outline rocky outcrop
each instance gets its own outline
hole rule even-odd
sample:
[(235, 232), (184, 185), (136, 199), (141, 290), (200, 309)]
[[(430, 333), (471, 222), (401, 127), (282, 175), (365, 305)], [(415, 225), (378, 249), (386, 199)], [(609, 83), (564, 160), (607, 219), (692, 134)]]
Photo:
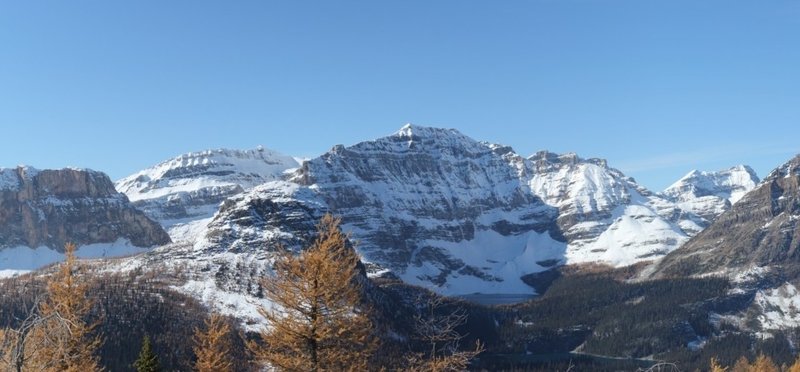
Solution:
[(308, 247), (316, 231), (316, 225), (327, 209), (322, 201), (310, 190), (293, 183), (281, 181), (273, 181), (257, 187), (251, 191), (225, 200), (209, 225), (203, 237), (193, 245), (195, 252), (211, 255), (227, 252), (248, 254), (257, 259), (268, 259), (279, 245), (293, 249)]
[(748, 193), (728, 210), (721, 215), (706, 229), (682, 247), (666, 257), (659, 266), (655, 276), (700, 275), (713, 273), (734, 274), (755, 268), (766, 267), (784, 272), (789, 278), (796, 277), (800, 271), (800, 191), (800, 155), (771, 172), (758, 187)]
[(13, 169), (0, 169), (0, 248), (21, 246), (34, 247), (44, 246), (60, 251), (67, 242), (83, 245), (99, 243), (111, 243), (124, 238), (136, 247), (149, 247), (170, 243), (169, 237), (160, 225), (150, 219), (131, 205), (125, 195), (118, 193), (109, 178), (103, 173), (80, 169), (38, 170), (26, 166)]
[(703, 172), (694, 170), (666, 189), (661, 195), (677, 204), (681, 208), (701, 216), (708, 224), (721, 214), (729, 209), (748, 192), (755, 188), (759, 183), (759, 179), (754, 171), (749, 166), (740, 165), (725, 170), (714, 172)]

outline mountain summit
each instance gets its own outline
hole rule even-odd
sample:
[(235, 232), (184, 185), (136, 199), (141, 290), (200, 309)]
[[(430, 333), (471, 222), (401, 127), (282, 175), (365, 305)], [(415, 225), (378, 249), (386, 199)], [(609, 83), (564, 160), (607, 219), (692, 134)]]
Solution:
[(714, 172), (703, 172), (694, 170), (666, 189), (662, 194), (679, 205), (683, 209), (694, 212), (708, 221), (712, 220), (728, 209), (748, 192), (758, 186), (759, 180), (756, 174), (749, 166), (740, 165), (725, 170)]

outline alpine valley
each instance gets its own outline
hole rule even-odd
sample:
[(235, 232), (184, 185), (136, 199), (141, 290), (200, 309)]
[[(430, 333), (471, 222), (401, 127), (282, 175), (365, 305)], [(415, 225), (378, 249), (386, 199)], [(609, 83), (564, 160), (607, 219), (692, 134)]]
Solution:
[[(298, 252), (315, 238), (317, 222), (327, 213), (338, 216), (363, 262), (364, 290), (385, 325), (386, 338), (400, 345), (410, 338), (406, 323), (420, 314), (415, 298), (442, 296), (445, 306), (463, 308), (469, 319), (460, 331), (485, 343), (487, 351), (473, 365), (474, 369), (565, 370), (573, 363), (590, 370), (634, 370), (666, 359), (686, 370), (705, 369), (712, 355), (729, 365), (739, 356), (766, 353), (779, 362), (791, 362), (800, 338), (800, 252), (800, 157), (787, 161), (761, 181), (750, 167), (741, 164), (717, 172), (693, 170), (662, 192), (652, 192), (602, 159), (541, 151), (527, 157), (506, 146), (474, 140), (456, 130), (406, 125), (392, 135), (347, 146), (337, 145), (319, 157), (302, 160), (266, 149), (201, 151), (177, 156), (112, 183), (103, 173), (83, 169), (39, 170), (28, 167), (0, 169), (0, 272), (5, 290), (48, 273), (47, 265), (60, 260), (65, 242), (77, 242), (88, 267), (120, 286), (97, 286), (106, 298), (102, 312), (109, 313), (109, 307), (139, 301), (156, 315), (179, 307), (172, 324), (195, 325), (188, 308), (212, 309), (234, 318), (243, 332), (255, 331), (266, 325), (258, 309), (272, 305), (264, 297), (260, 278), (269, 277), (278, 252), (284, 247)], [(122, 370), (131, 364), (118, 351), (130, 346), (121, 341), (104, 345), (104, 360), (119, 359)], [(11, 313), (22, 311), (25, 302), (5, 296), (0, 301), (0, 312), (7, 323)], [(150, 314), (137, 332), (155, 332), (162, 317)], [(109, 330), (137, 317), (109, 317)], [(163, 339), (157, 348), (187, 348)], [(176, 360), (169, 368), (183, 369)]]

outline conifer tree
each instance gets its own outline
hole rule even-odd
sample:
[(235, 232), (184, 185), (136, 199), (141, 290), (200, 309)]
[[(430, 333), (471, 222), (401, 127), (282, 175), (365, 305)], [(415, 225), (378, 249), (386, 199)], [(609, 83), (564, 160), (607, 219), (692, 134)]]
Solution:
[(275, 304), (270, 310), (262, 309), (261, 313), (269, 321), (269, 328), (260, 334), (266, 346), (251, 345), (258, 359), (279, 370), (314, 372), (325, 370), (342, 371), (366, 371), (371, 356), (377, 347), (377, 340), (374, 336), (374, 327), (362, 299), (362, 287), (359, 268), (359, 257), (353, 248), (347, 244), (347, 236), (340, 231), (340, 220), (328, 214), (323, 217), (317, 228), (317, 237), (310, 247), (296, 256), (283, 249), (274, 265), (274, 276), (263, 281), (267, 297)]
[(137, 372), (160, 372), (161, 368), (157, 356), (152, 349), (150, 338), (146, 335), (143, 339), (141, 350), (138, 358), (133, 365)]
[(202, 372), (229, 372), (233, 371), (233, 362), (230, 349), (230, 326), (225, 320), (223, 316), (217, 313), (213, 313), (205, 322), (205, 330), (196, 329), (194, 339), (194, 351), (196, 358), (195, 367), (195, 371)]

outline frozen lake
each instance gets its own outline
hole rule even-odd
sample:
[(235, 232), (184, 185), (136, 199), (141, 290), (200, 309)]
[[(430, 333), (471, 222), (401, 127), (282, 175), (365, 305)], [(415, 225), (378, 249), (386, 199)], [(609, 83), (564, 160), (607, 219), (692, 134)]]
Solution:
[(520, 303), (534, 298), (537, 296), (530, 294), (485, 294), (478, 293), (474, 294), (457, 296), (467, 301), (483, 305), (500, 305)]

